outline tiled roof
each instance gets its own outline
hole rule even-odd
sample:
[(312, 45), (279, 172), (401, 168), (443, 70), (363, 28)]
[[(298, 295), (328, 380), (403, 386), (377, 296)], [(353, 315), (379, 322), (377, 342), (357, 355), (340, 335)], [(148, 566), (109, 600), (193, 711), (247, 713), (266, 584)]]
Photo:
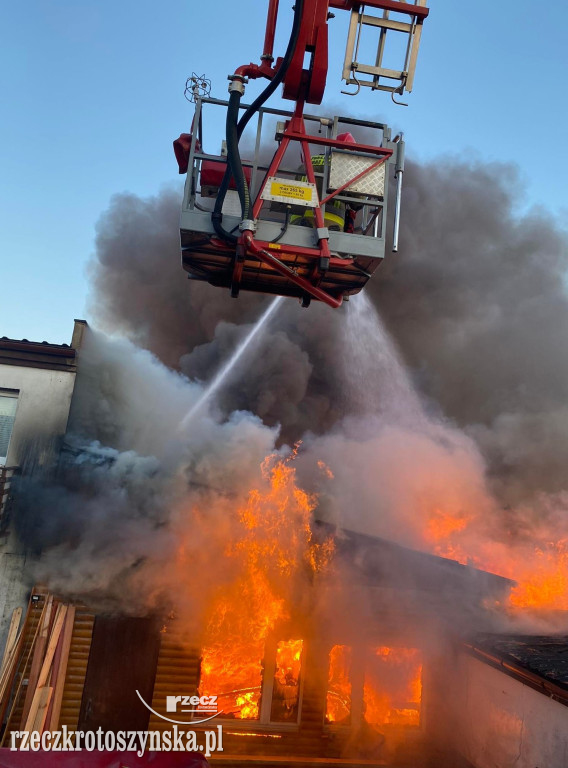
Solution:
[(31, 367), (57, 370), (76, 371), (77, 350), (81, 347), (84, 334), (88, 326), (85, 320), (75, 319), (71, 344), (55, 344), (45, 341), (31, 341), (27, 339), (14, 339), (4, 336), (0, 337), (0, 364), (27, 367)]
[(56, 353), (60, 351), (64, 353), (73, 354), (75, 351), (69, 344), (54, 344), (46, 341), (38, 342), (30, 341), (27, 339), (12, 339), (3, 335), (0, 339), (0, 348), (7, 348), (7, 349), (20, 347), (33, 350), (40, 349), (43, 351), (47, 351)]
[(489, 662), (534, 688), (568, 704), (568, 635), (507, 635), (485, 634), (478, 637), (468, 646), (475, 655), (483, 657)]
[(5, 336), (0, 338), (0, 364), (42, 368), (57, 370), (75, 370), (76, 349), (67, 344), (52, 344), (45, 341), (41, 342), (35, 342), (24, 339), (11, 339)]

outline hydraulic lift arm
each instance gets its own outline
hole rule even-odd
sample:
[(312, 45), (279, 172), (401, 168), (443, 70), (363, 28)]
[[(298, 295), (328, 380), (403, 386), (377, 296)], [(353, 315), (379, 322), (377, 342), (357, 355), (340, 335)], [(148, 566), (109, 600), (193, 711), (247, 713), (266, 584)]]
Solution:
[[(322, 103), (329, 66), (328, 22), (334, 17), (331, 9), (348, 11), (351, 15), (343, 73), (346, 82), (356, 85), (357, 94), (363, 85), (395, 94), (411, 91), (422, 25), (429, 12), (425, 0), (406, 2), (395, 0), (295, 0), (293, 27), (284, 57), (274, 58), (275, 35), (280, 9), (280, 0), (269, 0), (264, 44), (260, 62), (241, 65), (230, 76), (226, 124), (226, 165), (210, 220), (217, 239), (208, 238), (202, 227), (186, 227), (189, 245), (185, 246), (184, 266), (198, 279), (208, 279), (215, 284), (230, 285), (233, 296), (237, 296), (244, 279), (245, 288), (299, 295), (306, 307), (311, 297), (337, 308), (345, 296), (358, 292), (384, 254), (384, 235), (378, 235), (379, 227), (383, 233), (387, 190), (385, 165), (394, 163), (397, 186), (393, 250), (397, 249), (404, 150), (402, 134), (393, 141), (386, 125), (380, 146), (359, 145), (354, 138), (348, 147), (338, 138), (337, 123), (321, 122), (327, 126), (326, 136), (309, 134), (305, 128), (304, 105)], [(264, 109), (264, 105), (281, 83), (283, 98), (294, 102), (293, 113), (277, 134), (278, 148), (253, 199), (249, 187), (250, 174), (245, 173), (238, 143), (251, 118)], [(322, 172), (315, 173), (310, 151), (312, 145), (320, 145), (324, 163), (323, 178), (327, 186), (313, 199), (312, 214), (314, 240), (306, 239), (307, 232), (285, 234), (301, 227), (290, 225), (289, 212), (277, 241), (257, 238), (258, 225), (268, 209), (266, 203), (283, 197), (269, 191), (267, 184), (274, 182), (279, 189), (289, 188), (288, 211), (294, 206), (294, 195), (312, 194), (321, 181)], [(339, 244), (337, 252), (330, 248), (330, 233), (325, 220), (325, 206), (333, 205), (333, 199), (346, 199), (354, 211), (365, 208), (363, 236), (346, 227), (344, 238), (352, 237), (352, 247)], [(404, 65), (398, 71), (383, 66), (386, 34), (391, 30), (408, 34)], [(290, 185), (291, 175), (282, 165), (287, 149), (294, 141), (301, 149), (306, 181)], [(240, 224), (229, 230), (223, 224), (225, 199), (231, 185), (237, 191), (241, 209)], [(361, 37), (367, 26), (379, 31), (376, 55), (371, 62), (360, 61)], [(244, 111), (241, 102), (248, 80), (264, 78), (270, 81), (262, 92)], [(378, 253), (369, 260), (369, 247), (360, 241), (372, 229), (366, 218), (375, 205), (373, 232), (380, 243)], [(357, 169), (332, 185), (330, 175), (333, 158), (338, 168), (343, 156)], [(219, 270), (226, 253), (228, 258), (230, 280)], [(365, 193), (364, 176), (380, 180)], [(266, 271), (278, 273), (281, 282), (262, 277)], [(198, 175), (200, 160), (188, 172)], [(208, 259), (199, 257), (200, 253), (215, 256)], [(191, 152), (196, 156), (194, 137)], [(189, 255), (195, 248), (195, 258)]]

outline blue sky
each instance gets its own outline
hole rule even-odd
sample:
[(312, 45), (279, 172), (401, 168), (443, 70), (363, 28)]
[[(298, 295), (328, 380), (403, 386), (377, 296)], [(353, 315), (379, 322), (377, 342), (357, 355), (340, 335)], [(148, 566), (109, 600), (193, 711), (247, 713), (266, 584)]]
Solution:
[[(0, 126), (0, 246), (3, 288), (0, 300), (0, 335), (68, 343), (74, 317), (86, 317), (87, 265), (94, 249), (94, 226), (114, 193), (128, 191), (145, 197), (179, 181), (170, 142), (191, 123), (191, 108), (182, 95), (186, 77), (194, 70), (211, 77), (214, 95), (225, 99), (227, 74), (241, 64), (258, 60), (262, 48), (267, 0), (211, 0), (204, 4), (191, 0), (31, 0), (25, 3), (5, 2), (0, 11), (0, 83), (4, 110)], [(539, 204), (567, 219), (568, 154), (565, 148), (567, 55), (563, 28), (564, 4), (557, 0), (542, 4), (519, 0), (460, 2), (453, 0), (432, 0), (431, 14), (425, 25), (414, 91), (408, 108), (395, 107), (386, 94), (365, 92), (356, 98), (342, 96), (340, 79), (348, 15), (339, 11), (331, 25), (330, 68), (325, 104), (355, 116), (382, 119), (405, 131), (409, 157), (426, 160), (461, 156), (519, 164), (522, 181), (520, 208)], [(282, 20), (276, 51), (282, 52), (289, 32), (290, 2), (281, 0)], [(250, 84), (246, 97), (251, 99), (263, 84)]]

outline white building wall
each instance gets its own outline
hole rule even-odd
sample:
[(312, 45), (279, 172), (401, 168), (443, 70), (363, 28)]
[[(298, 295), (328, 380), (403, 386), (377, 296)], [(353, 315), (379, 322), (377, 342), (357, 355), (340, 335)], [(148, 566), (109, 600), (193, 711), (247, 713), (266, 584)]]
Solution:
[[(25, 464), (27, 469), (50, 467), (56, 459), (61, 440), (66, 430), (75, 379), (75, 371), (60, 371), (16, 365), (0, 364), (0, 389), (19, 390), (18, 404), (7, 456), (6, 466), (21, 466)], [(24, 607), (29, 586), (25, 577), (26, 556), (21, 545), (11, 531), (5, 541), (0, 542), (0, 655), (3, 649), (13, 610), (19, 606)]]
[(558, 702), (464, 652), (460, 652), (447, 672), (445, 722), (440, 729), (440, 738), (445, 739), (476, 768), (568, 768), (568, 706)]
[[(19, 395), (15, 421), (7, 457), (6, 466), (18, 466), (26, 459), (25, 452), (31, 441), (38, 445), (49, 445), (65, 434), (75, 379), (75, 371), (59, 371), (15, 365), (0, 364), (0, 389), (19, 390)], [(42, 464), (51, 457), (44, 454), (47, 448), (43, 448), (37, 458), (38, 463)]]

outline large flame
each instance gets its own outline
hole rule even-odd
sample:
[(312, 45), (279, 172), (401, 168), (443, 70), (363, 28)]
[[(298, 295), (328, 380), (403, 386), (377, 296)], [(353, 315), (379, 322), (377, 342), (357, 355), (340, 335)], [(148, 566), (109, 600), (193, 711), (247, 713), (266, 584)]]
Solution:
[(436, 507), (427, 513), (424, 534), (425, 542), (436, 554), (501, 575), (516, 582), (510, 594), (508, 608), (513, 610), (526, 609), (544, 611), (568, 611), (568, 538), (562, 536), (557, 540), (553, 540), (551, 533), (544, 525), (541, 531), (538, 525), (534, 526), (530, 542), (525, 539), (517, 540), (512, 537), (500, 542), (493, 539), (484, 529), (485, 516), (478, 517), (459, 508), (454, 510), (446, 508), (442, 509)]
[[(381, 728), (386, 725), (418, 726), (420, 722), (420, 713), (422, 694), (422, 662), (420, 650), (412, 648), (382, 646), (374, 649), (364, 650), (355, 656), (355, 662), (364, 673), (363, 694), (363, 715), (367, 724)], [(338, 725), (351, 725), (353, 652), (349, 646), (337, 645), (331, 649), (329, 657), (329, 669), (326, 714), (326, 723)]]
[[(332, 546), (329, 541), (319, 545), (312, 541), (310, 518), (316, 499), (297, 487), (293, 455), (287, 460), (271, 455), (262, 465), (262, 487), (251, 490), (246, 501), (237, 511), (238, 535), (225, 554), (236, 565), (237, 575), (229, 586), (224, 586), (213, 601), (207, 619), (202, 655), (200, 694), (217, 695), (225, 717), (244, 719), (258, 719), (259, 712), (266, 641), (272, 631), (290, 616), (289, 605), (296, 580), (321, 568), (329, 558)], [(275, 686), (280, 686), (285, 709), (292, 710), (297, 704), (302, 647), (302, 639), (288, 643), (280, 642), (277, 647)], [(295, 688), (296, 705), (292, 703), (292, 688)]]
[(412, 648), (393, 648), (384, 646), (376, 648), (371, 660), (366, 666), (364, 684), (364, 717), (367, 723), (375, 726), (394, 725), (417, 726), (420, 722), (420, 710), (422, 694), (422, 662), (420, 650)]
[[(223, 585), (211, 603), (206, 617), (199, 694), (217, 695), (224, 716), (244, 720), (259, 720), (261, 709), (272, 722), (296, 721), (299, 708), (303, 639), (280, 639), (276, 633), (291, 617), (291, 605), (300, 579), (309, 579), (328, 564), (334, 549), (331, 539), (319, 545), (313, 541), (310, 518), (317, 500), (297, 486), (294, 464), (295, 452), (287, 459), (272, 455), (263, 462), (261, 482), (235, 510), (236, 528), (224, 553), (236, 575), (228, 585)], [(451, 501), (427, 508), (422, 533), (424, 543), (435, 553), (515, 579), (519, 585), (512, 590), (510, 606), (516, 608), (546, 607), (568, 609), (568, 538), (539, 544), (500, 542), (482, 535), (482, 516)], [(368, 724), (379, 728), (388, 725), (416, 726), (420, 722), (422, 663), (418, 649), (380, 646), (366, 658), (363, 673), (363, 717)], [(352, 715), (352, 648), (337, 644), (330, 652), (325, 722), (332, 724), (350, 724)], [(271, 671), (271, 702), (261, 702), (264, 669)], [(319, 468), (332, 478), (331, 472), (323, 465)]]
[(519, 563), (516, 579), (518, 584), (511, 592), (511, 604), (516, 607), (525, 608), (550, 608), (556, 610), (568, 610), (568, 539), (563, 539), (557, 542), (548, 542), (542, 547), (535, 547), (531, 564), (528, 569), (524, 563)]

